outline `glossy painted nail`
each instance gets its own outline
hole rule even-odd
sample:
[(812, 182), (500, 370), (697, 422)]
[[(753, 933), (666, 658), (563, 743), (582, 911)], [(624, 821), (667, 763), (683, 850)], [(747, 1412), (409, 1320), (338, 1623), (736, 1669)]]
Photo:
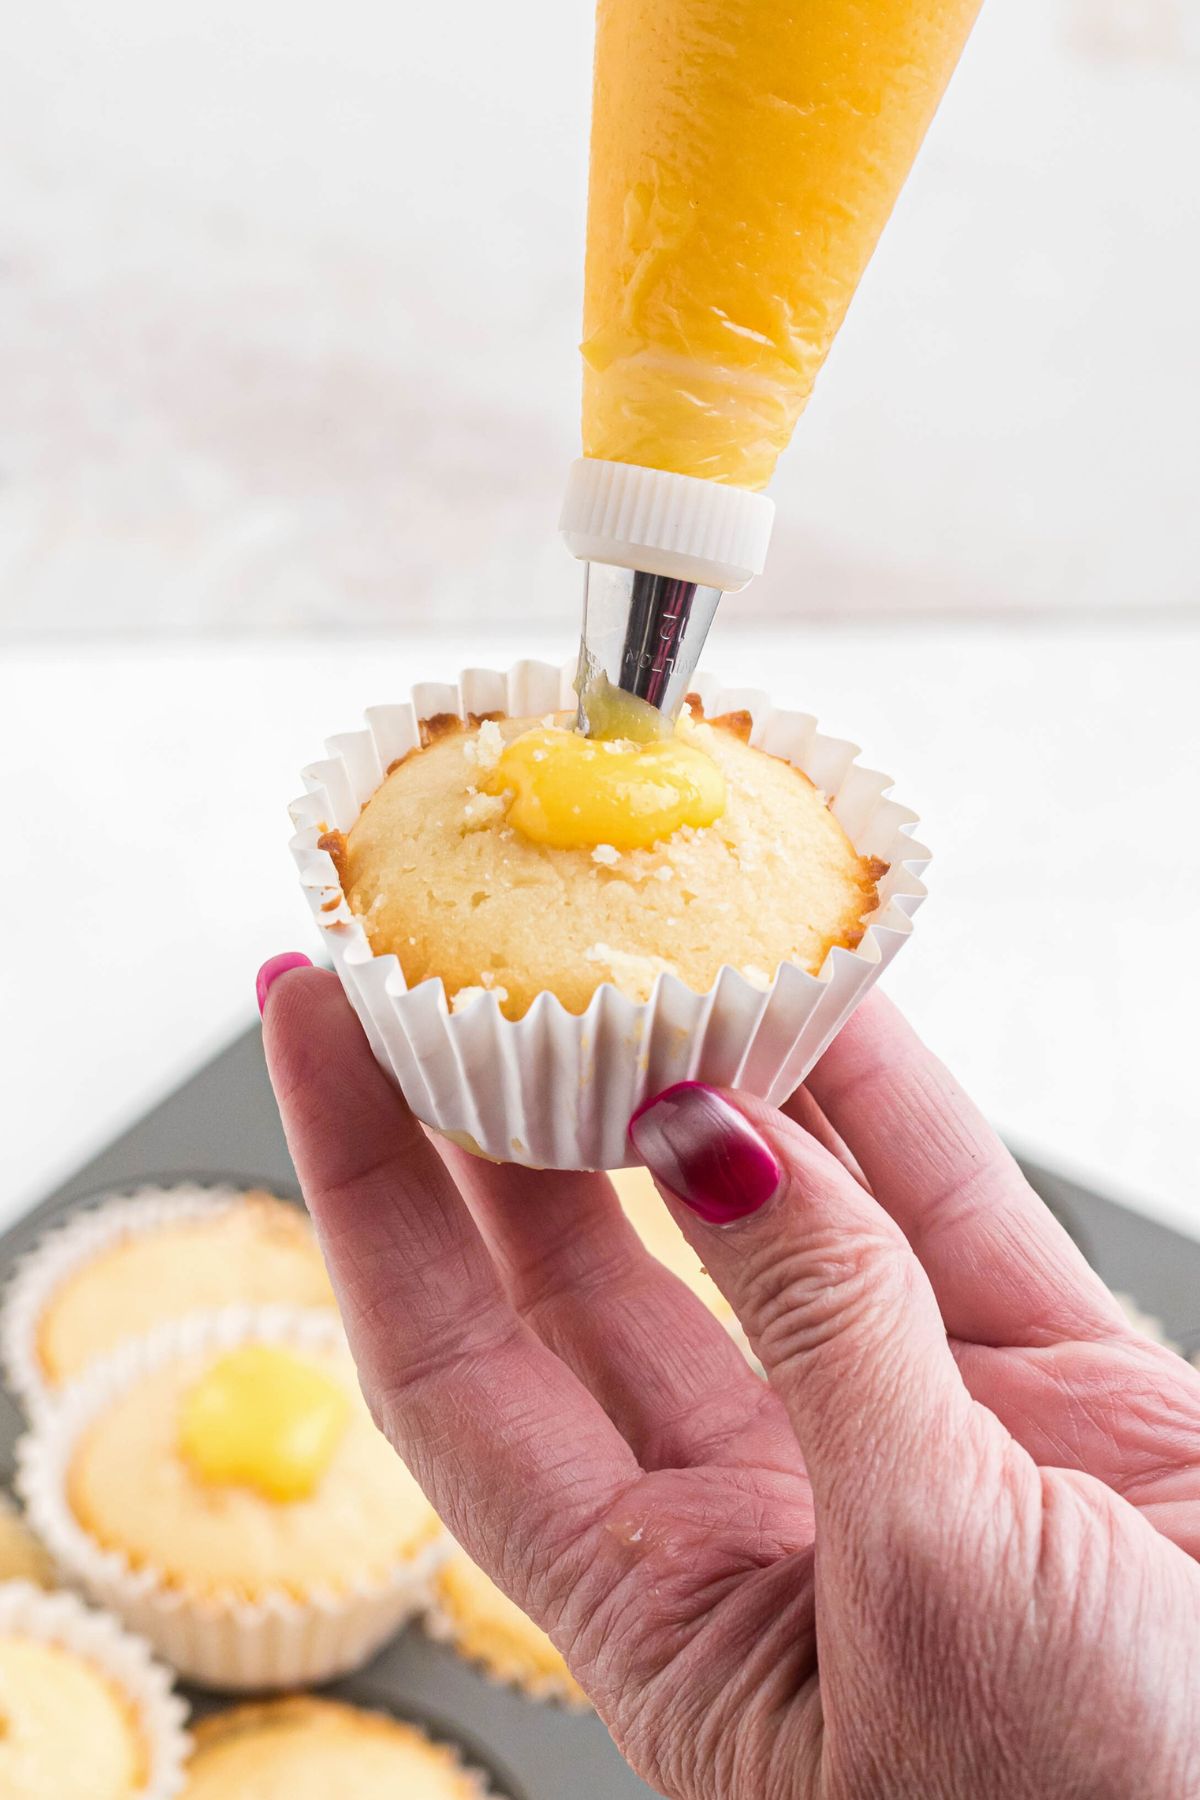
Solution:
[(709, 1224), (727, 1225), (758, 1210), (778, 1189), (782, 1171), (770, 1148), (741, 1112), (719, 1092), (698, 1082), (674, 1085), (641, 1107), (630, 1120), (629, 1137), (653, 1176)]
[(312, 966), (310, 959), (301, 952), (285, 952), (268, 959), (259, 970), (256, 979), (256, 994), (260, 1015), (263, 1013), (268, 993), (274, 982), (284, 973), (292, 969)]

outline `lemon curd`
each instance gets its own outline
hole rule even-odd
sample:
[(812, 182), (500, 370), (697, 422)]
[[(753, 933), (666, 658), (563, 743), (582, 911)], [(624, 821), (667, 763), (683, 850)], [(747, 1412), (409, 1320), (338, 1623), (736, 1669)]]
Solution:
[(204, 1483), (246, 1485), (270, 1500), (285, 1502), (311, 1497), (328, 1469), (350, 1419), (350, 1402), (344, 1389), (332, 1376), (276, 1347), (256, 1343), (234, 1350), (214, 1363), (184, 1397), (180, 1417), (180, 1450), (194, 1474)]
[(979, 9), (980, 0), (598, 0), (584, 319), (584, 454), (757, 489), (766, 485), (795, 425), (923, 139)]
[(566, 849), (591, 849), (604, 844), (621, 851), (652, 847), (686, 826), (698, 829), (713, 825), (726, 809), (726, 783), (719, 766), (701, 748), (675, 737), (640, 745), (626, 740), (585, 738), (576, 731), (540, 726), (505, 744), (496, 764), (481, 780), (481, 789), (491, 795), (511, 794), (506, 821), (531, 842)]

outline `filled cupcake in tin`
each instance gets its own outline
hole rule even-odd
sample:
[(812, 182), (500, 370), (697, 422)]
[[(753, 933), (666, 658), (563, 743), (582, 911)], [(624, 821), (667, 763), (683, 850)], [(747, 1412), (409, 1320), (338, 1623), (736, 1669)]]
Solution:
[(356, 1667), (428, 1600), (430, 1576), (444, 1549), (437, 1516), (370, 1417), (337, 1321), (327, 1315), (263, 1308), (194, 1316), (123, 1346), (72, 1386), (18, 1446), (19, 1481), (34, 1529), (71, 1580), (143, 1633), (185, 1676), (220, 1689), (277, 1688), (325, 1680)]

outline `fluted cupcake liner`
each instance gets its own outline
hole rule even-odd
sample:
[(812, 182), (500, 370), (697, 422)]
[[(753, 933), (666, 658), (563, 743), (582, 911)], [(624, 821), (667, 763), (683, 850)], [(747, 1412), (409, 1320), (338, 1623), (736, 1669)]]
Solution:
[(465, 669), (454, 684), (420, 683), (406, 702), (369, 709), (366, 729), (329, 738), (326, 758), (303, 770), (307, 792), (290, 807), (296, 831), (290, 846), (323, 941), (379, 1062), (398, 1084), (415, 1115), (434, 1130), (495, 1160), (540, 1167), (611, 1170), (634, 1162), (626, 1136), (628, 1118), (644, 1100), (676, 1082), (690, 1080), (735, 1087), (778, 1104), (797, 1086), (912, 931), (912, 917), (927, 892), (920, 878), (930, 853), (910, 836), (917, 816), (888, 797), (891, 779), (857, 764), (857, 746), (822, 735), (810, 715), (775, 708), (760, 692), (724, 689), (703, 676), (696, 683), (707, 717), (743, 710), (752, 716), (751, 745), (792, 762), (822, 791), (857, 851), (889, 865), (858, 948), (832, 948), (817, 976), (783, 963), (765, 991), (727, 964), (707, 991), (699, 994), (668, 973), (660, 976), (647, 1002), (637, 1002), (605, 982), (581, 1015), (570, 1014), (553, 993), (541, 993), (521, 1020), (508, 1020), (493, 994), (482, 993), (453, 1013), (440, 978), (408, 988), (397, 957), (373, 955), (364, 927), (347, 902), (333, 859), (319, 841), (328, 830), (348, 832), (391, 765), (420, 745), (420, 722), (440, 715), (537, 717), (574, 704), (570, 672), (541, 662), (521, 662), (507, 672)]
[(185, 1727), (188, 1707), (174, 1690), (172, 1673), (152, 1658), (148, 1644), (121, 1627), (113, 1617), (93, 1609), (69, 1592), (48, 1593), (26, 1582), (0, 1583), (0, 1635), (18, 1635), (67, 1650), (100, 1672), (126, 1700), (144, 1746), (147, 1774), (135, 1800), (172, 1800), (183, 1788), (184, 1765), (190, 1746)]
[(0, 1355), (7, 1383), (29, 1418), (56, 1400), (56, 1392), (47, 1384), (38, 1356), (37, 1335), (46, 1307), (65, 1279), (114, 1245), (178, 1221), (211, 1218), (242, 1200), (248, 1193), (266, 1191), (257, 1187), (186, 1182), (168, 1187), (145, 1185), (102, 1196), (48, 1230), (31, 1250), (18, 1260), (0, 1303)]
[(440, 1537), (378, 1578), (366, 1578), (343, 1592), (316, 1588), (303, 1599), (277, 1590), (252, 1601), (230, 1594), (191, 1594), (151, 1567), (134, 1568), (121, 1550), (102, 1547), (77, 1520), (66, 1493), (70, 1461), (81, 1434), (99, 1412), (145, 1373), (179, 1356), (207, 1350), (227, 1350), (248, 1342), (281, 1343), (314, 1350), (344, 1343), (340, 1325), (330, 1314), (282, 1307), (235, 1307), (177, 1321), (118, 1348), (65, 1390), (58, 1404), (45, 1412), (17, 1446), (17, 1484), (34, 1529), (70, 1580), (141, 1633), (183, 1676), (203, 1686), (225, 1691), (285, 1689), (321, 1683), (358, 1668), (431, 1598), (431, 1578), (446, 1549)]

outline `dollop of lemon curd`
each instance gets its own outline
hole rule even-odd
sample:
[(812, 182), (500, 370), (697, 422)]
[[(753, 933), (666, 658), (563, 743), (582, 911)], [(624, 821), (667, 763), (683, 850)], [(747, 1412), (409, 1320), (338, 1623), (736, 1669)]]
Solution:
[(350, 1417), (350, 1399), (336, 1380), (284, 1350), (270, 1345), (247, 1345), (220, 1357), (185, 1396), (180, 1417), (180, 1449), (192, 1472), (205, 1484), (249, 1486), (270, 1500), (288, 1502), (312, 1496), (329, 1466)]
[(642, 744), (625, 739), (593, 738), (555, 725), (528, 730), (507, 744), (480, 784), (489, 795), (512, 794), (506, 821), (531, 841), (561, 849), (592, 849), (604, 844), (620, 852), (650, 847), (686, 826), (700, 828), (712, 825), (726, 810), (726, 785), (723, 771), (701, 748), (676, 736)]

